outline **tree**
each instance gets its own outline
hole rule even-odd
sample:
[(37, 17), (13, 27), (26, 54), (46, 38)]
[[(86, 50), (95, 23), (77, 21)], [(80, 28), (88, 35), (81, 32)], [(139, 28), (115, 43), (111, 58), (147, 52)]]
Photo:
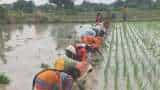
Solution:
[(49, 0), (50, 3), (52, 3), (56, 4), (58, 8), (63, 8), (61, 7), (68, 8), (73, 8), (74, 4), (72, 0)]
[(154, 8), (160, 8), (160, 0), (155, 0), (154, 4)]
[(0, 6), (0, 21), (2, 22), (6, 21), (7, 17), (7, 10), (4, 8)]
[(55, 10), (57, 8), (53, 5), (49, 4), (44, 4), (46, 5), (41, 5), (37, 7), (36, 8), (42, 11), (47, 12), (51, 12)]
[(76, 7), (77, 10), (80, 11), (108, 11), (109, 10), (109, 6), (105, 4), (101, 4), (93, 3), (87, 1), (83, 1), (83, 3), (81, 5), (77, 6)]
[(154, 4), (153, 0), (118, 0), (118, 1), (113, 4), (114, 7), (119, 7), (124, 5), (123, 1), (124, 2), (125, 1), (125, 3), (128, 7), (132, 7), (137, 8), (135, 7), (144, 8), (152, 8), (153, 6), (153, 2)]
[(34, 1), (32, 1), (18, 0), (17, 2), (13, 3), (13, 9), (19, 11), (23, 11), (28, 13), (32, 13), (34, 10), (35, 6), (33, 2)]

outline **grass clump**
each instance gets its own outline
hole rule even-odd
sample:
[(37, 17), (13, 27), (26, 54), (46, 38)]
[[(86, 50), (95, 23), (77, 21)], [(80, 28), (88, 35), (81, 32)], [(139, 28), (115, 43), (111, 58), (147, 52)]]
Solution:
[(1, 75), (0, 73), (0, 84), (9, 84), (10, 82), (10, 81), (9, 77), (2, 73)]

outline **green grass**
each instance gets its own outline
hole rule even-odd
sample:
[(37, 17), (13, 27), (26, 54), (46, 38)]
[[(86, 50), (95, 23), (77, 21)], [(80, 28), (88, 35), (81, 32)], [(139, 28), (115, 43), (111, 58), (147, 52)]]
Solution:
[(8, 76), (7, 76), (3, 73), (1, 74), (0, 75), (0, 84), (9, 84), (10, 82), (10, 80)]

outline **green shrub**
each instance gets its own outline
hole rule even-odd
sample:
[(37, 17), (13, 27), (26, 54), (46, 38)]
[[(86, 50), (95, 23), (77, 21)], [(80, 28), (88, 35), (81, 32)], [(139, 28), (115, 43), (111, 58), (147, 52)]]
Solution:
[(0, 84), (9, 84), (10, 83), (10, 79), (9, 79), (7, 75), (6, 77), (6, 75), (2, 73), (1, 75), (0, 73)]

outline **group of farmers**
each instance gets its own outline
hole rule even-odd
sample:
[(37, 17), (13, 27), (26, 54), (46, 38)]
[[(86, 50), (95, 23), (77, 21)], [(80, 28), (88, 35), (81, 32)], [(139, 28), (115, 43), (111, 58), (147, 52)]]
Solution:
[[(94, 25), (92, 29), (81, 31), (81, 32), (79, 40), (74, 44), (68, 46), (65, 50), (65, 55), (57, 57), (54, 63), (54, 67), (50, 69), (46, 69), (36, 74), (33, 80), (32, 90), (73, 90), (73, 84), (78, 81), (81, 80), (85, 80), (85, 77), (93, 70), (95, 58), (92, 58), (97, 54), (101, 55), (102, 53), (100, 49), (103, 44), (104, 44), (104, 40), (106, 37), (108, 33), (108, 29), (110, 24), (110, 20), (111, 19), (107, 18), (102, 19), (101, 14), (99, 13), (96, 18), (96, 25)], [(80, 27), (81, 28), (84, 26)]]

